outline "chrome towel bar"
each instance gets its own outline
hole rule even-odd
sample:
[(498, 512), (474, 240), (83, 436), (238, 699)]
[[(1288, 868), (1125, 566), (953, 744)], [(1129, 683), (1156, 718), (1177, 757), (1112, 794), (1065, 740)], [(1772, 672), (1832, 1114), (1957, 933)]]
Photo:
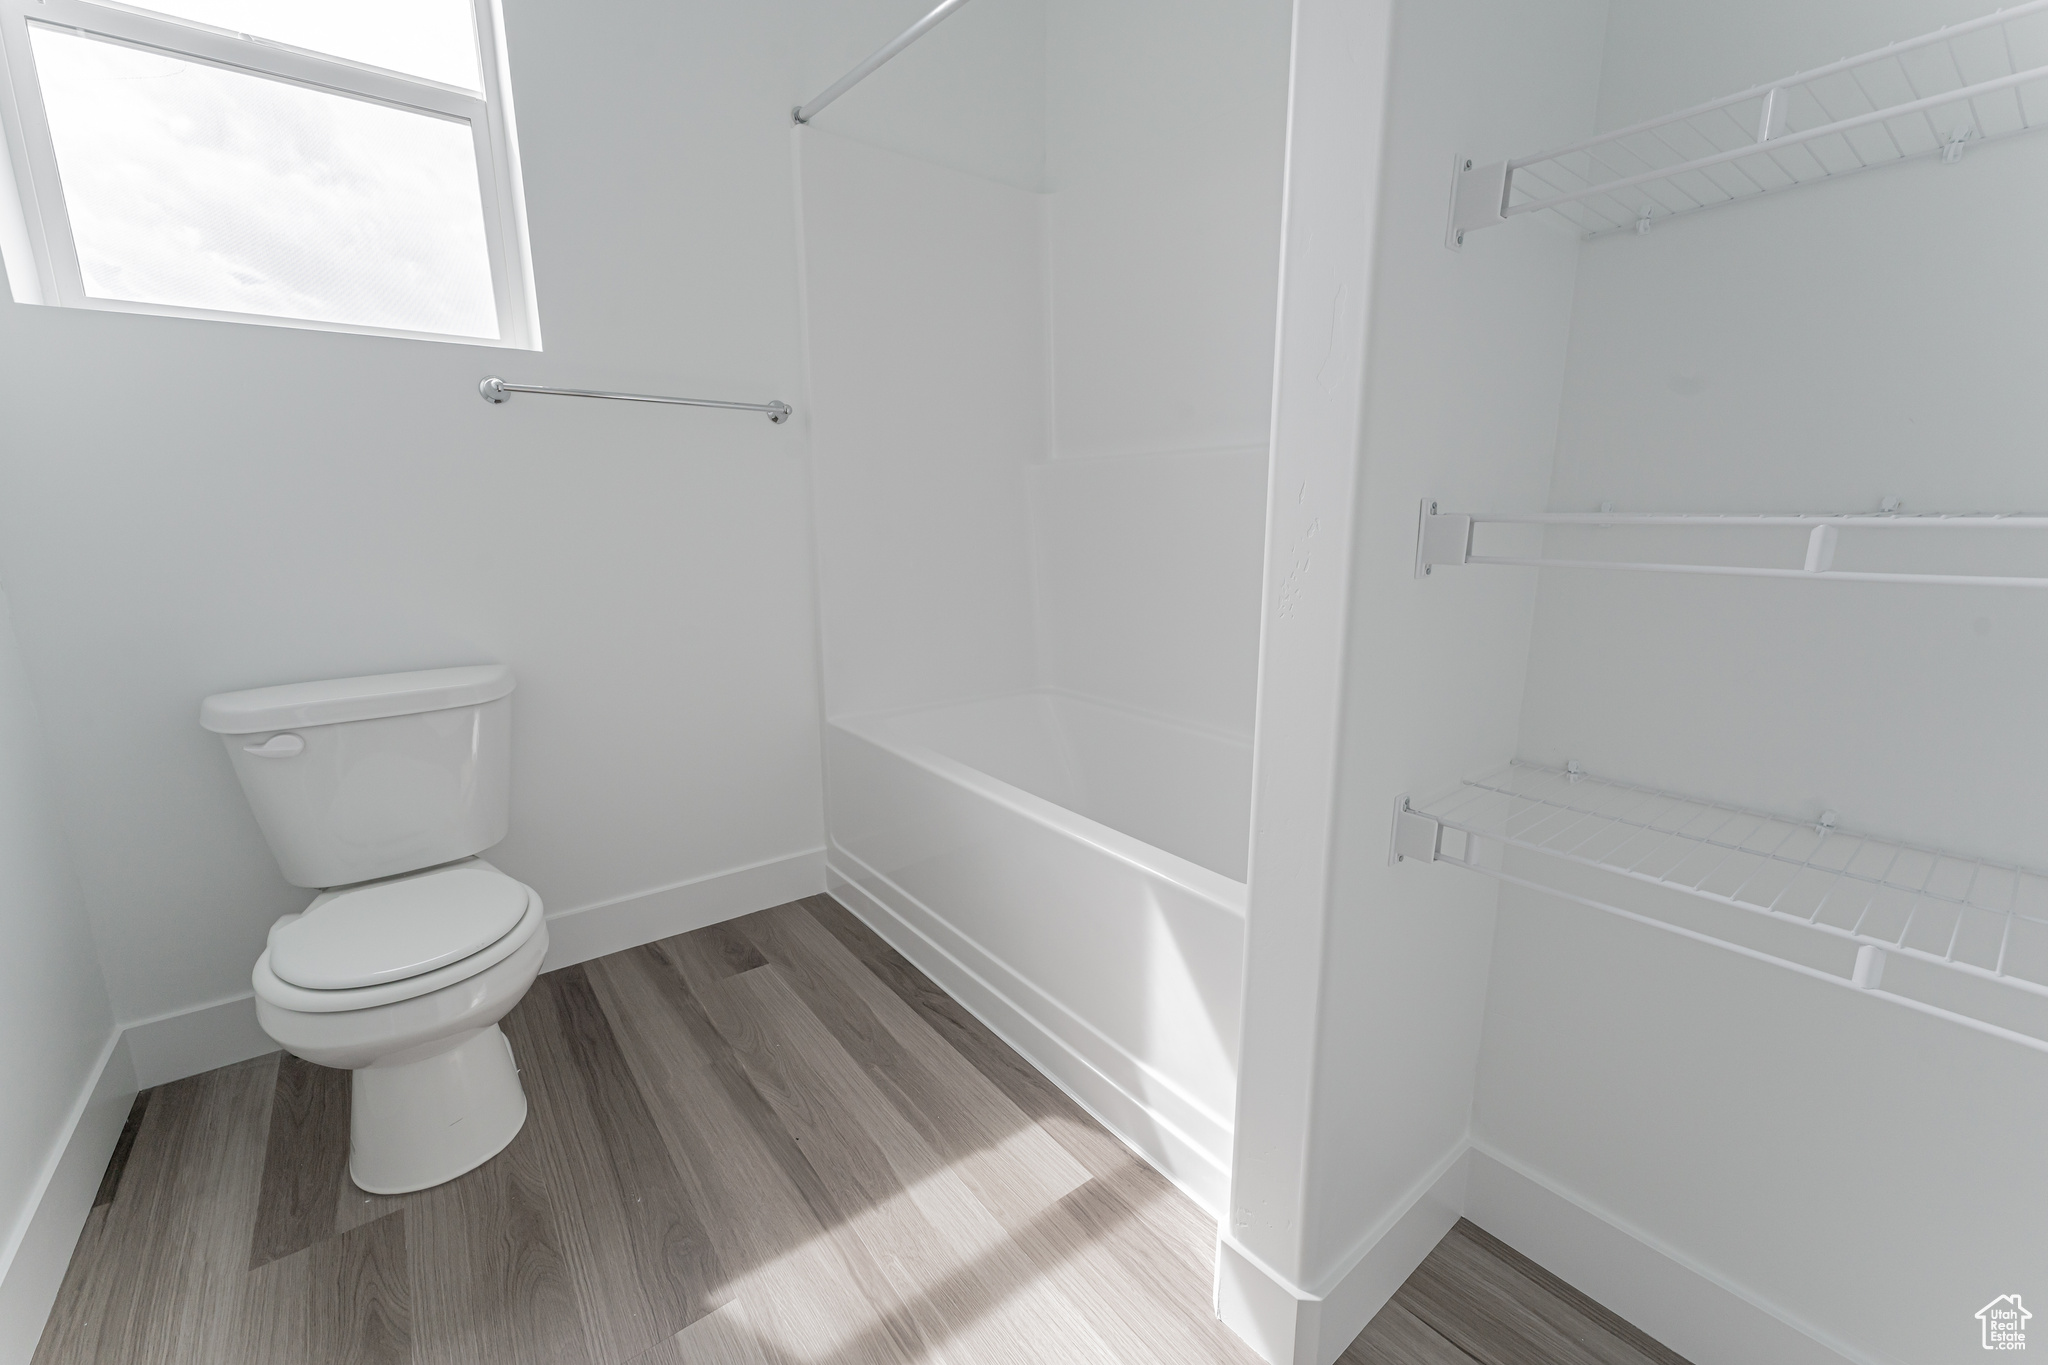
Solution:
[(587, 390), (544, 386), (512, 384), (492, 375), (481, 380), (478, 387), (480, 395), (485, 401), (496, 404), (507, 402), (513, 393), (524, 393), (738, 410), (766, 413), (772, 423), (783, 424), (795, 411), (788, 405), (778, 400), (764, 404)]

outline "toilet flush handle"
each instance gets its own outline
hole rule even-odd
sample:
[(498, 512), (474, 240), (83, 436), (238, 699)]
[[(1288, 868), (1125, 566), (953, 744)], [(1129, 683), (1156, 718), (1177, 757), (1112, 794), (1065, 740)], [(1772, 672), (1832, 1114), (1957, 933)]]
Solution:
[(306, 746), (303, 738), (295, 734), (285, 733), (275, 735), (262, 744), (245, 746), (245, 753), (266, 758), (292, 758), (303, 752)]

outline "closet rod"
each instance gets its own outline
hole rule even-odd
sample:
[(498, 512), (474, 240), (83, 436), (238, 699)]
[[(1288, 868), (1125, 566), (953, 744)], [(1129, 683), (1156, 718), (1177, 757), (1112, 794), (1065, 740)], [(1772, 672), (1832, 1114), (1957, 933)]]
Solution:
[(783, 424), (793, 413), (793, 408), (779, 400), (764, 404), (587, 390), (545, 386), (512, 384), (492, 375), (480, 381), (478, 388), (484, 401), (496, 404), (507, 402), (511, 394), (518, 393), (575, 397), (760, 412), (768, 415), (772, 423)]
[[(1833, 565), (1842, 530), (2048, 530), (2048, 516), (2029, 514), (1880, 513), (1808, 514), (1551, 513), (1443, 513), (1436, 502), (1424, 501), (1418, 530), (1415, 577), (1425, 577), (1438, 565), (1493, 565), (1902, 584), (2048, 588), (2048, 576), (1909, 572), (1843, 571)], [(1474, 530), (1489, 523), (1539, 526), (1740, 528), (1745, 527), (1797, 528), (1809, 532), (1803, 567), (1568, 559), (1537, 555), (1488, 555), (1474, 552)]]
[(2018, 588), (2048, 588), (2048, 577), (1821, 570), (1670, 563), (1556, 559), (1539, 557), (1469, 555), (1463, 564), (1739, 577), (1770, 578), (1911, 585)]
[(2012, 513), (1776, 513), (1768, 514), (1676, 513), (1627, 513), (1605, 511), (1572, 513), (1467, 513), (1473, 523), (1546, 525), (1621, 526), (1765, 526), (1810, 528), (1817, 525), (1863, 528), (1918, 529), (2048, 529), (2048, 515)]
[(793, 109), (793, 121), (799, 125), (806, 124), (824, 109), (965, 4), (968, 0), (944, 0), (938, 6), (895, 38), (885, 44), (811, 101)]

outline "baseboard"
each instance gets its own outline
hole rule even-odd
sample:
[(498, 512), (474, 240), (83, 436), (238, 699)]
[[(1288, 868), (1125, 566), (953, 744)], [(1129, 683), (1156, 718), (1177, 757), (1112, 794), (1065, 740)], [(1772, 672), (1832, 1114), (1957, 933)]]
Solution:
[(122, 1033), (139, 1088), (146, 1089), (275, 1051), (279, 1046), (263, 1032), (257, 1020), (253, 993), (245, 994), (128, 1024)]
[(1473, 1143), (1464, 1216), (1697, 1365), (1844, 1365), (1897, 1365), (1835, 1339), (1746, 1288), (1738, 1286), (1482, 1142)]
[(825, 889), (825, 850), (817, 848), (548, 915), (549, 948), (541, 970), (551, 971), (816, 894)]
[(139, 1085), (121, 1031), (112, 1032), (68, 1119), (62, 1135), (52, 1149), (26, 1215), (0, 1252), (0, 1365), (29, 1365), (65, 1272)]
[(1206, 1211), (1220, 1219), (1227, 1203), (1228, 1171), (1227, 1131), (1205, 1143), (1190, 1133), (1189, 1127), (1114, 1077), (1120, 1058), (1091, 1056), (1029, 1004), (1034, 988), (955, 932), (943, 944), (918, 924), (921, 919), (935, 929), (943, 922), (928, 908), (906, 896), (904, 905), (892, 905), (828, 859), (826, 891), (940, 985), (951, 996)]
[(1320, 1306), (1315, 1297), (1275, 1270), (1225, 1232), (1219, 1233), (1212, 1302), (1217, 1316), (1268, 1365), (1297, 1365), (1303, 1348), (1316, 1340)]
[(1837, 1340), (1753, 1292), (1738, 1286), (1488, 1146), (1469, 1138), (1439, 1163), (1324, 1282), (1307, 1288), (1292, 1282), (1226, 1233), (1219, 1240), (1215, 1299), (1219, 1316), (1270, 1365), (1331, 1365), (1462, 1215), (1698, 1365), (1899, 1365)]
[(1332, 1365), (1461, 1216), (1465, 1201), (1470, 1151), (1462, 1142), (1439, 1161), (1324, 1280), (1314, 1287), (1301, 1287), (1266, 1263), (1226, 1232), (1219, 1236), (1215, 1297), (1217, 1315), (1270, 1365)]
[[(552, 914), (547, 919), (550, 945), (541, 970), (550, 971), (818, 893), (824, 886), (824, 850), (815, 849)], [(145, 1089), (277, 1050), (277, 1045), (259, 1027), (252, 993), (245, 994), (127, 1025), (124, 1036), (139, 1086)]]
[(1316, 1321), (1314, 1365), (1327, 1365), (1341, 1355), (1461, 1217), (1468, 1201), (1469, 1149), (1462, 1147), (1447, 1155), (1416, 1183), (1395, 1211), (1361, 1240), (1320, 1290), (1321, 1308)]

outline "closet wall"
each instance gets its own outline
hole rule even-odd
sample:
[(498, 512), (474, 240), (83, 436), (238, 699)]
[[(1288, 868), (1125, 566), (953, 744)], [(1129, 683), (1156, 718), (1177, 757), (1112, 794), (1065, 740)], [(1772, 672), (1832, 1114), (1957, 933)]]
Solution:
[[(2048, 275), (2031, 240), (2048, 206), (2048, 142), (2038, 135), (1811, 187), (1589, 243), (1537, 215), (1443, 244), (1452, 158), (1524, 155), (1982, 14), (1982, 3), (1469, 3), (1389, 6), (1386, 117), (1379, 171), (1353, 525), (1331, 514), (1336, 422), (1295, 386), (1313, 368), (1342, 396), (1349, 287), (1296, 287), (1337, 277), (1326, 240), (1289, 233), (1285, 301), (1328, 329), (1284, 320), (1277, 467), (1304, 471), (1274, 502), (1266, 653), (1292, 667), (1320, 662), (1296, 635), (1294, 594), (1324, 631), (1330, 555), (1350, 551), (1330, 870), (1314, 883), (1314, 765), (1279, 745), (1315, 730), (1316, 688), (1268, 670), (1293, 709), (1262, 711), (1233, 1206), (1220, 1279), (1225, 1317), (1273, 1360), (1330, 1361), (1456, 1215), (1473, 1217), (1699, 1362), (1974, 1359), (1978, 1309), (2048, 1262), (2048, 1185), (2032, 1155), (2048, 1109), (2048, 1056), (1848, 990), (1451, 868), (1387, 864), (1390, 817), (1404, 792), (1422, 800), (1517, 757), (1815, 819), (1834, 809), (1841, 827), (2038, 866), (2048, 740), (2032, 686), (2048, 658), (2048, 602), (2025, 590), (1746, 580), (1470, 567), (1412, 578), (1417, 507), (1644, 511), (2033, 510), (2048, 505), (2039, 373)], [(2037, 534), (1920, 545), (1845, 537), (1836, 567), (2048, 574)], [(1352, 110), (1315, 85), (1297, 87), (1294, 212), (1319, 225), (1348, 205), (1323, 178), (1338, 132), (1303, 116)], [(1760, 919), (1566, 870), (1551, 881), (1683, 924)], [(1628, 559), (1688, 558), (1696, 532), (1553, 532), (1551, 550)], [(2010, 990), (1980, 1010), (2041, 1035), (2048, 1011)], [(1734, 535), (1735, 550), (1800, 563), (1799, 532)], [(1816, 961), (1815, 935), (1783, 928), (1773, 950)], [(1324, 507), (1331, 546), (1290, 503)], [(1894, 957), (1887, 985), (1934, 971)]]
[[(1474, 1126), (1483, 1141), (1859, 1360), (1944, 1361), (1977, 1353), (1976, 1310), (2048, 1262), (2048, 1187), (2035, 1140), (2048, 1124), (2048, 1056), (1546, 897), (1504, 888)], [(2048, 508), (2048, 464), (2041, 457), (2048, 267), (2037, 238), (2048, 213), (2048, 144), (2038, 136), (1971, 149), (1957, 166), (1925, 160), (1588, 243), (1581, 257), (1550, 507), (1560, 510), (1873, 510), (1894, 496), (1911, 512)], [(2048, 595), (2022, 590), (1691, 579), (1549, 570), (1543, 576), (1521, 733), (1522, 756), (1796, 816), (1838, 809), (1841, 826), (2038, 866), (2047, 860), (2048, 740), (2035, 683), (2048, 667)], [(1601, 97), (1601, 127), (1617, 126), (1987, 12), (1984, 0), (1688, 6), (1613, 0)], [(1982, 553), (1935, 545), (1928, 558), (1992, 572), (2043, 572), (2038, 535), (2010, 533)], [(1663, 909), (1637, 891), (1621, 903)], [(1487, 151), (1532, 151), (1540, 138)]]
[(1366, 1228), (1392, 1211), (1458, 1147), (1467, 1118), (1485, 989), (1492, 888), (1387, 866), (1387, 824), (1402, 793), (1423, 793), (1450, 767), (1497, 762), (1513, 748), (1535, 584), (1522, 575), (1414, 578), (1414, 530), (1421, 501), (1493, 497), (1521, 504), (1542, 498), (1560, 401), (1578, 250), (1568, 234), (1543, 230), (1450, 252), (1443, 245), (1444, 191), (1453, 156), (1523, 139), (1566, 141), (1590, 124), (1604, 3), (1585, 0), (1528, 7), (1496, 4), (1398, 9), (1362, 452), (1361, 541), (1354, 573), (1333, 877), (1336, 904), (1323, 966), (1333, 983), (1326, 1008), (1326, 1067), (1347, 1077), (1318, 1106), (1310, 1136), (1321, 1194), (1308, 1216), (1312, 1263), (1339, 1267)]
[[(1262, 712), (1232, 1216), (1225, 1319), (1278, 1360), (1331, 1361), (1455, 1219), (1483, 1016), (1496, 892), (1481, 878), (1388, 864), (1389, 821), (1403, 792), (1422, 792), (1462, 765), (1494, 766), (1513, 753), (1536, 585), (1521, 576), (1413, 577), (1416, 518), (1423, 499), (1497, 498), (1537, 506), (1546, 492), (1565, 367), (1578, 248), (1569, 233), (1539, 229), (1445, 250), (1443, 213), (1454, 154), (1583, 136), (1592, 126), (1606, 7), (1602, 0), (1532, 6), (1498, 0), (1392, 6), (1384, 127), (1357, 135), (1381, 146), (1369, 296), (1349, 284), (1314, 290), (1288, 282), (1288, 304), (1302, 312), (1300, 349), (1282, 354), (1282, 384), (1341, 396), (1363, 371), (1356, 445), (1337, 450), (1330, 430), (1291, 432), (1283, 395), (1266, 626), (1274, 701)], [(1326, 629), (1290, 599), (1332, 595), (1330, 579), (1349, 573), (1337, 718), (1331, 738), (1303, 734), (1308, 657), (1299, 632)], [(1308, 140), (1293, 151), (1299, 184), (1372, 174), (1355, 154), (1335, 158), (1331, 90), (1308, 89)], [(1288, 273), (1313, 281), (1351, 241), (1331, 233), (1329, 192), (1295, 190), (1304, 227), (1288, 241)], [(1331, 466), (1356, 462), (1355, 524), (1295, 519), (1293, 503), (1330, 499)], [(1307, 756), (1291, 765), (1281, 746), (1336, 750), (1333, 796), (1316, 792)], [(1319, 855), (1308, 830), (1328, 819), (1327, 883), (1304, 890)], [(1363, 358), (1345, 336), (1362, 311), (1369, 323)]]

